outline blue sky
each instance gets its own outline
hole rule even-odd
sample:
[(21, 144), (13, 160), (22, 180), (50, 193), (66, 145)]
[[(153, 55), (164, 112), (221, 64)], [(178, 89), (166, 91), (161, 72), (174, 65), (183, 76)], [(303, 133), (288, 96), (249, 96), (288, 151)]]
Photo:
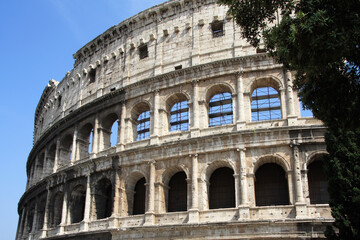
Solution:
[(24, 191), (26, 182), (26, 171), (25, 166), (28, 155), (32, 147), (32, 139), (35, 108), (47, 83), (51, 79), (60, 80), (64, 77), (66, 72), (72, 69), (74, 61), (72, 55), (85, 44), (104, 32), (108, 28), (145, 9), (163, 2), (165, 0), (104, 0), (100, 1), (86, 0), (17, 0), (13, 1), (0, 1), (0, 68), (1, 72), (0, 83), (1, 92), (0, 97), (0, 143), (1, 157), (0, 180), (2, 196), (0, 202), (2, 216), (0, 220), (0, 240), (14, 239), (18, 221), (17, 204)]
[(26, 172), (25, 168), (27, 157), (32, 147), (32, 139), (35, 108), (47, 83), (51, 78), (59, 81), (64, 77), (66, 72), (72, 69), (74, 61), (72, 56), (77, 50), (112, 26), (133, 15), (147, 8), (163, 2), (165, 0), (104, 0), (100, 1), (88, 0), (17, 0), (13, 1), (0, 1), (0, 67), (1, 73), (0, 82), (1, 86), (0, 103), (0, 143), (1, 157), (0, 180), (2, 195), (0, 202), (2, 216), (0, 220), (0, 240), (14, 239), (18, 221), (17, 204), (25, 188), (26, 178)]

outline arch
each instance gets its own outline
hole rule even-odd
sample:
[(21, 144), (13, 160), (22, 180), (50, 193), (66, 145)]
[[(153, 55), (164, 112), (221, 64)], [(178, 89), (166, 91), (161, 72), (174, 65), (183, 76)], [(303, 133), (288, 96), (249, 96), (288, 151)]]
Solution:
[(235, 187), (234, 172), (232, 168), (228, 167), (219, 167), (211, 174), (209, 182), (209, 209), (228, 208), (235, 207)]
[(113, 189), (111, 181), (107, 178), (102, 178), (102, 179), (98, 181), (95, 187), (95, 205), (96, 215), (97, 219), (101, 219), (110, 217), (112, 215), (113, 207)]
[(93, 125), (90, 123), (85, 123), (80, 129), (78, 133), (77, 146), (77, 150), (79, 153), (79, 158), (77, 159), (81, 159), (89, 156), (89, 153), (92, 152), (93, 134)]
[(209, 127), (217, 126), (221, 125), (232, 124), (233, 122), (233, 98), (232, 100), (233, 91), (230, 86), (224, 84), (221, 84), (210, 87), (207, 91), (206, 96), (206, 101), (208, 105), (208, 111)]
[(313, 204), (325, 204), (329, 202), (328, 183), (326, 175), (324, 171), (323, 162), (322, 158), (326, 155), (325, 154), (321, 154), (317, 154), (312, 156), (307, 167), (308, 171), (307, 173), (309, 192), (310, 203)]
[(62, 191), (58, 191), (52, 198), (52, 200), (50, 204), (49, 221), (49, 226), (51, 227), (55, 227), (61, 223), (62, 217), (62, 211), (63, 205), (64, 195)]
[(47, 153), (47, 159), (46, 164), (47, 162), (47, 167), (50, 173), (54, 172), (53, 171), (55, 159), (56, 151), (56, 145), (54, 142), (50, 147)]
[(205, 181), (209, 181), (211, 176), (213, 172), (219, 168), (223, 167), (227, 167), (233, 170), (233, 172), (236, 172), (236, 168), (233, 162), (229, 160), (218, 160), (216, 161), (215, 161), (210, 164), (208, 164), (208, 166), (205, 170)]
[(45, 193), (37, 202), (37, 216), (35, 230), (37, 231), (42, 229), (44, 224), (45, 211), (46, 205), (46, 195)]
[(255, 194), (256, 206), (284, 205), (289, 205), (289, 194), (287, 178), (286, 173), (282, 167), (276, 163), (265, 163), (258, 167), (255, 173)]
[(236, 94), (235, 93), (235, 91), (232, 86), (226, 83), (222, 83), (220, 84), (212, 85), (206, 88), (205, 100), (208, 104), (210, 101), (210, 100), (214, 95), (225, 92), (229, 92), (232, 95)]
[(59, 160), (58, 164), (60, 167), (63, 166), (67, 165), (70, 161), (72, 156), (72, 152), (73, 136), (69, 134), (67, 134), (61, 139), (60, 143), (59, 156)]
[(33, 226), (34, 217), (35, 209), (35, 204), (33, 203), (30, 205), (29, 206), (27, 214), (27, 218), (26, 223), (27, 223), (26, 228), (26, 232), (28, 233), (32, 232)]
[(249, 93), (251, 95), (253, 92), (255, 88), (262, 87), (271, 87), (278, 91), (279, 91), (284, 88), (282, 81), (277, 78), (273, 76), (264, 76), (262, 77), (253, 79), (253, 80), (249, 82), (249, 83), (245, 88), (245, 93)]
[(163, 173), (162, 176), (162, 181), (165, 186), (168, 186), (170, 180), (173, 175), (179, 172), (185, 172), (186, 176), (189, 176), (189, 169), (182, 165), (178, 165), (167, 168)]
[(321, 151), (316, 151), (311, 153), (311, 154), (307, 156), (306, 163), (304, 169), (307, 169), (307, 166), (311, 164), (312, 162), (320, 160), (329, 153), (323, 150), (319, 150)]
[(132, 214), (135, 215), (144, 214), (145, 212), (146, 194), (146, 188), (145, 186), (146, 182), (145, 177), (144, 177), (137, 181), (136, 185), (135, 183), (133, 200), (132, 209)]
[(287, 160), (280, 155), (276, 154), (268, 154), (260, 157), (255, 163), (252, 169), (250, 169), (250, 174), (255, 174), (257, 170), (260, 166), (265, 164), (268, 163), (275, 163), (279, 165), (283, 168), (285, 172), (289, 172), (291, 169), (289, 164)]
[(185, 94), (181, 93), (176, 93), (167, 98), (166, 102), (165, 103), (166, 112), (168, 113), (169, 131), (187, 131), (189, 128), (189, 114), (188, 99), (189, 99)]
[(70, 197), (70, 222), (73, 223), (77, 223), (82, 221), (84, 217), (85, 206), (85, 202), (86, 190), (84, 186), (80, 184), (76, 186), (75, 186), (72, 191)]
[(169, 187), (167, 207), (168, 212), (172, 212), (187, 211), (187, 180), (186, 182), (187, 177), (185, 172), (184, 171), (180, 171), (180, 172), (175, 173), (171, 178), (168, 185)]
[(145, 185), (147, 181), (145, 176), (142, 172), (138, 171), (135, 171), (130, 174), (129, 175), (126, 182), (126, 191), (127, 195), (128, 211), (129, 215), (134, 215), (143, 214), (145, 213), (146, 193), (146, 187)]
[(150, 137), (150, 125), (151, 121), (150, 112), (150, 105), (145, 102), (141, 102), (134, 106), (131, 111), (131, 116), (133, 132), (134, 140), (142, 140)]
[(103, 145), (101, 149), (106, 149), (111, 147), (115, 145), (118, 141), (118, 136), (119, 134), (118, 129), (119, 125), (118, 125), (117, 121), (120, 117), (115, 113), (111, 113), (104, 117), (101, 124), (102, 130)]

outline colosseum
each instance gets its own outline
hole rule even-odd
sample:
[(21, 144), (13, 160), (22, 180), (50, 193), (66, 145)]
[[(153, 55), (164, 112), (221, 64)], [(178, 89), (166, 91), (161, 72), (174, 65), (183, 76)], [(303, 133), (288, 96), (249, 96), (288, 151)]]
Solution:
[(35, 111), (34, 144), (27, 161), (27, 188), (18, 205), (19, 221), (16, 239), (68, 239), (72, 240), (169, 239), (295, 239), (324, 238), (323, 230), (333, 222), (328, 203), (327, 183), (322, 170), (322, 156), (327, 153), (324, 141), (325, 128), (320, 121), (311, 117), (301, 117), (300, 101), (292, 86), (294, 72), (286, 71), (260, 48), (255, 49), (242, 39), (239, 28), (228, 14), (226, 7), (217, 5), (215, 0), (171, 0), (146, 10), (112, 27), (77, 51), (73, 56), (75, 60), (74, 67), (61, 81), (50, 80), (45, 88)]

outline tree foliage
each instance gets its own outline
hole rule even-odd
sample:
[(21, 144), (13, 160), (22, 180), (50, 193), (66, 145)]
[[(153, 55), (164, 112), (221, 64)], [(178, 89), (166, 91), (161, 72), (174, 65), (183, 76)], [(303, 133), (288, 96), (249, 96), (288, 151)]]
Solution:
[(314, 116), (323, 121), (327, 128), (326, 141), (328, 154), (325, 165), (329, 183), (330, 205), (335, 221), (333, 225), (335, 229), (331, 227), (326, 230), (326, 237), (333, 239), (360, 239), (360, 68), (360, 0), (298, 0), (294, 1), (286, 0), (218, 0), (219, 3), (229, 6), (229, 12), (241, 28), (242, 36), (248, 40), (253, 46), (258, 47), (263, 42), (268, 52), (287, 69), (296, 71), (295, 85), (299, 91), (299, 95), (305, 107), (312, 110)]

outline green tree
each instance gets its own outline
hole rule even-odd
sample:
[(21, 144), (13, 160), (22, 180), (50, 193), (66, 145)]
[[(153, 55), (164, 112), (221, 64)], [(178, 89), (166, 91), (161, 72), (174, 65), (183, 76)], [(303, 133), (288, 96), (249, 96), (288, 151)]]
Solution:
[(233, 16), (236, 22), (241, 28), (242, 36), (248, 40), (254, 47), (260, 47), (262, 38), (266, 51), (287, 69), (296, 71), (295, 85), (299, 91), (299, 96), (305, 107), (311, 110), (315, 117), (323, 121), (328, 130), (325, 137), (329, 154), (324, 161), (329, 184), (330, 204), (332, 215), (335, 219), (333, 227), (329, 227), (325, 233), (329, 239), (360, 239), (360, 68), (360, 0), (230, 0), (218, 0), (219, 3), (229, 7), (228, 13)]

